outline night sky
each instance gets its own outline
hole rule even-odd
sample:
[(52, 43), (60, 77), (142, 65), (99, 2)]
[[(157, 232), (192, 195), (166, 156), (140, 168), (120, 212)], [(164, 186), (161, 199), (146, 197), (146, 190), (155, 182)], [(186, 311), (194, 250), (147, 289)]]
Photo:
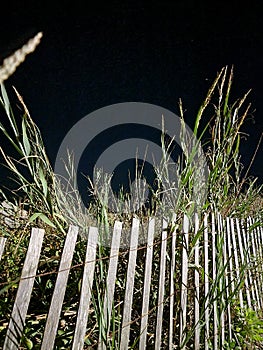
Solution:
[[(145, 102), (161, 106), (179, 115), (178, 100), (182, 99), (185, 110), (185, 119), (189, 126), (193, 127), (197, 111), (218, 71), (225, 65), (234, 65), (234, 83), (232, 91), (233, 101), (252, 88), (248, 101), (252, 103), (252, 114), (242, 130), (250, 135), (247, 140), (243, 140), (241, 148), (243, 164), (247, 167), (251, 159), (263, 129), (262, 52), (263, 35), (262, 24), (262, 14), (258, 1), (251, 1), (244, 5), (237, 1), (207, 3), (200, 1), (187, 1), (153, 2), (127, 5), (118, 1), (81, 6), (54, 3), (50, 6), (35, 2), (30, 6), (22, 2), (8, 2), (8, 10), (3, 10), (0, 25), (0, 62), (41, 30), (44, 34), (40, 44), (5, 84), (7, 88), (14, 85), (23, 97), (32, 117), (40, 129), (51, 161), (54, 162), (59, 146), (66, 134), (76, 122), (86, 115), (100, 108), (119, 102)], [(263, 182), (262, 167), (262, 144), (249, 173)]]

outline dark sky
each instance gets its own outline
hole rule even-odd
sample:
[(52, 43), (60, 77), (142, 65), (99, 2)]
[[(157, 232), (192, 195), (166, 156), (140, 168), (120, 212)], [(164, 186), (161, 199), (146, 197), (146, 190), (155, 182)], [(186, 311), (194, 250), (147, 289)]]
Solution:
[[(247, 121), (244, 130), (251, 135), (242, 145), (242, 162), (248, 166), (263, 128), (262, 67), (262, 13), (258, 1), (250, 1), (244, 5), (237, 1), (205, 3), (201, 1), (181, 1), (143, 2), (129, 5), (116, 1), (83, 5), (70, 5), (54, 2), (51, 7), (35, 1), (31, 6), (24, 2), (9, 2), (0, 22), (0, 61), (40, 31), (44, 32), (40, 46), (17, 70), (15, 74), (6, 82), (6, 86), (14, 85), (24, 98), (33, 118), (41, 130), (51, 161), (54, 161), (59, 146), (66, 134), (75, 123), (86, 115), (97, 109), (114, 103), (134, 101), (159, 105), (177, 114), (179, 97), (183, 102), (186, 122), (192, 127), (198, 109), (218, 71), (225, 65), (234, 66), (233, 100), (252, 89), (249, 101), (252, 102), (253, 118)], [(258, 177), (263, 183), (262, 168), (262, 145), (251, 168), (251, 174)]]

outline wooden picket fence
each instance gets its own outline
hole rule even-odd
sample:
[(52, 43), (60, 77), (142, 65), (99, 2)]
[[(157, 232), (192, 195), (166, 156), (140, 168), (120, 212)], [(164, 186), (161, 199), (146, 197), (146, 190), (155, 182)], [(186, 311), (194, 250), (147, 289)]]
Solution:
[[(230, 218), (223, 219), (221, 215), (212, 213), (201, 218), (196, 215), (190, 220), (186, 215), (180, 219), (173, 217), (172, 229), (168, 229), (168, 222), (163, 219), (160, 233), (156, 236), (156, 218), (149, 218), (147, 233), (147, 244), (143, 247), (145, 251), (138, 264), (138, 251), (142, 249), (139, 245), (140, 223), (138, 219), (133, 219), (131, 230), (129, 251), (125, 256), (127, 264), (125, 290), (123, 294), (121, 326), (119, 332), (118, 349), (127, 350), (131, 344), (131, 332), (137, 330), (135, 335), (138, 339), (135, 348), (140, 350), (148, 348), (161, 349), (215, 349), (222, 349), (225, 341), (230, 341), (233, 336), (233, 314), (231, 299), (242, 308), (246, 306), (254, 310), (263, 310), (263, 227), (255, 224), (253, 217), (245, 220)], [(33, 228), (31, 234), (22, 272), (4, 341), (3, 350), (19, 349), (40, 258), (43, 240), (45, 233), (43, 229)], [(86, 257), (84, 262), (81, 288), (71, 349), (94, 348), (85, 344), (92, 302), (96, 267), (98, 262), (99, 230), (95, 227), (90, 227), (86, 245)], [(72, 270), (72, 260), (78, 236), (78, 227), (70, 226), (65, 241), (43, 334), (40, 349), (45, 350), (54, 349), (69, 275)], [(115, 299), (116, 283), (118, 276), (118, 267), (120, 263), (122, 224), (116, 220), (112, 233), (112, 242), (108, 259), (106, 285), (102, 300), (107, 342), (100, 337), (95, 347), (101, 350), (109, 349), (113, 331), (110, 321), (114, 308), (121, 301)], [(136, 306), (134, 302), (136, 273), (142, 270), (144, 278), (140, 288), (136, 292)], [(3, 255), (6, 239), (0, 237), (0, 260)], [(158, 273), (158, 286), (152, 284), (153, 273)], [(135, 318), (133, 311), (135, 307), (140, 310), (139, 317)], [(240, 289), (233, 289), (240, 284)]]

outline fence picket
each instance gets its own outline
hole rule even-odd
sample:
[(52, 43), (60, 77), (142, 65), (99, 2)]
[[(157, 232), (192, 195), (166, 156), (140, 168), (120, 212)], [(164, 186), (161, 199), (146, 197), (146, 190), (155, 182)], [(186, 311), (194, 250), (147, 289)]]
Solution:
[(229, 290), (229, 295), (232, 294), (233, 296), (234, 292), (234, 285), (232, 282), (234, 281), (233, 268), (233, 248), (231, 238), (231, 237), (230, 218), (228, 216), (226, 219), (226, 243), (228, 260), (229, 272), (228, 271), (229, 277), (229, 282), (231, 290), (231, 294)]
[(179, 342), (182, 349), (185, 349), (185, 335), (184, 331), (186, 327), (187, 321), (186, 323), (187, 309), (188, 277), (188, 255), (189, 233), (189, 220), (185, 214), (183, 218), (182, 238), (183, 242), (182, 253), (182, 269), (181, 292), (181, 301), (180, 324), (180, 338)]
[(0, 237), (0, 262), (1, 260), (4, 249), (5, 245), (7, 239), (3, 237)]
[(224, 265), (225, 281), (226, 299), (227, 303), (226, 314), (227, 312), (228, 331), (230, 339), (232, 339), (231, 317), (231, 313), (230, 304), (228, 301), (230, 300), (230, 295), (229, 270), (228, 265), (229, 259), (230, 254), (231, 256), (231, 251), (229, 251), (228, 242), (228, 232), (226, 224), (226, 220), (222, 219), (223, 227), (222, 225), (223, 231), (223, 253)]
[(163, 309), (165, 286), (165, 274), (166, 258), (167, 236), (167, 229), (168, 225), (166, 220), (163, 220), (162, 239), (161, 245), (160, 262), (159, 280), (158, 301), (157, 311), (156, 330), (155, 346), (155, 350), (159, 350), (161, 347), (162, 324), (163, 320)]
[(261, 310), (263, 307), (263, 301), (262, 294), (259, 292), (262, 290), (263, 284), (263, 278), (261, 268), (257, 262), (258, 262), (258, 259), (262, 258), (261, 253), (260, 241), (259, 236), (258, 228), (256, 226), (255, 221), (254, 219), (250, 217), (250, 223), (253, 228), (252, 230), (255, 243), (255, 249), (256, 257), (255, 255), (256, 267), (256, 272), (258, 277), (257, 279), (258, 283), (259, 295), (259, 303)]
[(103, 310), (103, 317), (104, 319), (106, 332), (105, 333), (105, 343), (101, 338), (100, 334), (98, 350), (106, 350), (106, 344), (109, 332), (112, 309), (114, 297), (115, 284), (117, 271), (117, 267), (119, 254), (120, 240), (122, 228), (122, 222), (116, 221), (114, 225), (111, 246), (109, 264), (106, 284), (106, 288), (104, 297)]
[[(254, 272), (257, 276), (259, 274), (258, 269), (258, 267), (256, 263), (256, 259), (257, 255), (255, 241), (254, 230), (252, 227), (252, 225), (251, 218), (248, 218), (247, 221), (248, 232), (251, 240), (251, 244), (253, 261), (254, 268)], [(254, 278), (253, 277), (255, 291), (257, 307), (256, 307), (259, 311), (261, 308), (261, 306), (259, 294), (259, 290), (258, 281)]]
[(33, 287), (43, 241), (44, 233), (44, 229), (39, 229), (33, 228), (32, 230), (28, 248), (25, 260), (22, 271), (21, 277), (18, 288), (15, 300), (4, 343), (3, 350), (14, 350), (19, 348), (20, 341), (24, 326), (27, 312)]
[(174, 286), (175, 263), (176, 245), (176, 235), (177, 237), (175, 224), (176, 220), (176, 215), (173, 215), (171, 222), (171, 224), (173, 228), (172, 234), (171, 255), (170, 276), (170, 302), (169, 327), (169, 350), (171, 350), (174, 348), (173, 343), (173, 333), (174, 323), (173, 319), (174, 315), (174, 295), (175, 291)]
[(124, 302), (123, 316), (122, 325), (121, 337), (120, 350), (127, 350), (129, 341), (131, 316), (134, 284), (135, 272), (137, 253), (138, 240), (139, 232), (139, 220), (134, 218), (133, 217), (130, 243), (129, 258), (128, 263), (125, 293)]
[(41, 348), (41, 350), (48, 350), (53, 349), (54, 344), (57, 331), (58, 324), (64, 298), (68, 278), (74, 251), (78, 233), (78, 227), (71, 225), (69, 229), (67, 234), (59, 268), (54, 290), (47, 319), (43, 338)]
[(259, 226), (259, 230), (261, 245), (260, 244), (261, 251), (261, 255), (263, 258), (263, 226)]
[[(262, 253), (262, 245), (263, 243), (261, 239), (260, 231), (260, 227), (258, 226), (256, 227), (255, 228), (256, 234), (258, 242), (258, 247), (257, 256), (260, 258), (261, 262), (263, 258)], [(258, 266), (259, 270), (259, 275), (260, 291), (262, 291), (263, 289), (263, 273), (262, 264), (261, 264)], [(261, 292), (260, 294), (260, 299), (262, 308), (263, 306), (263, 296)], [(255, 224), (255, 219), (252, 219), (254, 224)]]
[(98, 229), (95, 227), (90, 227), (89, 230), (88, 240), (86, 254), (85, 264), (83, 274), (83, 278), (81, 290), (80, 302), (79, 307), (75, 329), (75, 331), (72, 349), (77, 350), (83, 349), (84, 340), (85, 336), (86, 328), (88, 317), (89, 307), (92, 289), (94, 274), (95, 267), (96, 251), (98, 239)]
[(220, 318), (221, 338), (221, 343), (220, 341), (222, 348), (225, 341), (225, 304), (226, 304), (224, 295), (223, 293), (225, 281), (224, 280), (225, 270), (224, 266), (225, 260), (225, 242), (223, 228), (223, 221), (222, 217), (218, 212), (217, 216), (218, 224), (217, 245), (218, 249), (220, 252), (219, 257), (220, 255), (220, 259), (218, 261), (218, 270), (220, 270), (220, 279), (219, 288), (221, 295), (221, 300), (220, 305), (221, 303), (220, 314)]
[[(263, 256), (263, 227), (258, 226), (257, 229), (258, 229), (259, 241), (260, 242), (259, 245), (261, 260), (262, 262)], [(263, 292), (262, 294), (263, 288), (263, 267), (261, 263), (260, 268), (261, 285), (261, 296), (262, 306), (263, 304)]]
[[(236, 217), (236, 221), (235, 219), (238, 241), (238, 246), (240, 255), (241, 263), (242, 267), (245, 263), (245, 260), (243, 243), (241, 233), (239, 220)], [(251, 301), (249, 289), (248, 278), (247, 273), (245, 273), (244, 280), (245, 290), (246, 294), (247, 302), (248, 307), (251, 308)]]
[(210, 311), (209, 304), (209, 250), (208, 229), (208, 216), (209, 215), (205, 214), (204, 219), (204, 287), (205, 307), (205, 350), (208, 350), (208, 346), (209, 346), (208, 342), (209, 338), (209, 315)]
[[(246, 263), (247, 265), (251, 263), (250, 260), (249, 260), (252, 255), (251, 252), (250, 236), (248, 228), (247, 224), (246, 226), (244, 220), (241, 220), (241, 226), (243, 239), (245, 251), (246, 253)], [(254, 282), (252, 276), (251, 271), (252, 270), (248, 269), (248, 279), (250, 288), (249, 289), (250, 295), (251, 293), (250, 299), (252, 300), (251, 305), (254, 310), (255, 308), (255, 303), (256, 299)]]
[[(214, 213), (212, 213), (211, 218), (212, 242), (212, 280), (215, 281), (217, 277), (216, 257), (217, 253), (216, 249), (217, 239), (217, 234), (215, 226), (215, 217)], [(214, 296), (213, 307), (213, 317), (214, 337), (214, 343), (213, 341), (214, 346), (214, 350), (218, 350), (218, 311), (217, 296), (217, 292), (215, 288), (213, 295)]]
[[(258, 243), (259, 255), (262, 259), (263, 258), (263, 254), (262, 254), (263, 252), (262, 247), (263, 243), (261, 234), (260, 230), (260, 226), (257, 226), (256, 230), (257, 230)], [(255, 223), (255, 220), (252, 221)]]
[(140, 337), (139, 350), (146, 350), (147, 338), (148, 315), (149, 308), (150, 288), (152, 269), (153, 246), (155, 219), (151, 217), (149, 221), (148, 231), (147, 250), (146, 255), (145, 266), (144, 285), (143, 294), (142, 313), (140, 331)]
[[(200, 348), (200, 327), (199, 323), (200, 317), (200, 274), (199, 270), (200, 262), (200, 247), (199, 243), (200, 241), (199, 236), (196, 241), (195, 248), (195, 270), (194, 274), (195, 292), (194, 307), (195, 313), (194, 317), (195, 321), (195, 350), (199, 350)], [(196, 238), (199, 233), (199, 219), (197, 214), (195, 214), (194, 233), (194, 234)]]
[[(234, 218), (230, 219), (231, 235), (232, 242), (233, 246), (234, 259), (235, 265), (236, 277), (239, 282), (241, 282), (240, 277), (240, 270), (238, 252), (236, 238), (236, 232), (234, 224)], [(243, 308), (244, 306), (242, 289), (240, 289), (239, 292), (239, 297), (240, 307)]]

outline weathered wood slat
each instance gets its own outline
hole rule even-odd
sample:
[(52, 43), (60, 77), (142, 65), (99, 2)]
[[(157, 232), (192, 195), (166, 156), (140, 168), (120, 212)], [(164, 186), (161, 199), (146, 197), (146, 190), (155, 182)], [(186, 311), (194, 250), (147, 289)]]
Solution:
[(259, 257), (260, 255), (260, 250), (258, 237), (258, 233), (257, 229), (255, 225), (255, 220), (253, 218), (249, 217), (250, 221), (250, 225), (253, 227), (254, 239), (256, 251), (256, 256)]
[[(195, 331), (195, 350), (199, 350), (200, 348), (200, 327), (199, 323), (200, 317), (200, 274), (199, 270), (200, 262), (199, 263), (200, 255), (200, 247), (199, 243), (201, 239), (197, 238), (195, 246), (194, 258), (195, 264), (194, 280), (195, 286), (195, 290), (194, 309)], [(196, 238), (199, 233), (199, 219), (197, 214), (195, 214), (194, 227), (194, 234)]]
[(180, 347), (185, 350), (185, 335), (184, 331), (186, 327), (187, 322), (186, 321), (187, 313), (187, 309), (188, 277), (188, 256), (189, 234), (189, 220), (185, 214), (183, 220), (182, 237), (183, 241), (182, 256), (182, 269), (181, 292), (181, 301), (180, 324)]
[[(217, 239), (217, 249), (221, 252), (219, 253), (220, 259), (218, 262), (219, 266), (218, 267), (219, 270), (225, 269), (224, 268), (224, 258), (225, 250), (223, 226), (223, 221), (222, 217), (218, 212), (217, 217), (218, 230)], [(223, 292), (224, 288), (224, 274), (220, 271), (221, 275), (219, 283), (219, 291), (221, 294), (221, 298), (220, 302), (221, 306), (220, 313), (220, 317), (221, 337), (221, 346), (222, 348), (225, 341), (225, 297)]]
[(139, 228), (139, 223), (140, 223), (138, 219), (133, 218), (132, 225), (130, 244), (129, 258), (128, 263), (126, 283), (124, 302), (123, 315), (122, 325), (121, 336), (120, 350), (126, 350), (128, 349), (130, 330), (130, 326), (132, 306), (133, 295), (134, 289), (134, 284), (135, 272), (137, 253), (138, 244)]
[(257, 273), (258, 286), (259, 294), (259, 301), (260, 309), (263, 309), (263, 298), (262, 294), (263, 286), (263, 280), (261, 264), (259, 266), (258, 261), (262, 258), (261, 251), (260, 238), (258, 228), (256, 224), (256, 220), (252, 218), (250, 218), (251, 225), (253, 225), (253, 231), (254, 235), (253, 235), (255, 243), (256, 256), (255, 258), (257, 266), (256, 265)]
[[(239, 254), (240, 252), (241, 265), (243, 265), (244, 267), (245, 261), (244, 250), (242, 238), (241, 233), (239, 220), (236, 217), (236, 221), (235, 219), (237, 234), (238, 242)], [(247, 273), (245, 273), (245, 277), (244, 281), (246, 296), (247, 300), (247, 304), (250, 309), (251, 307), (251, 301), (249, 289), (248, 278)]]
[(169, 350), (175, 349), (174, 348), (173, 342), (174, 324), (174, 295), (175, 291), (174, 284), (175, 264), (176, 244), (176, 229), (175, 225), (176, 219), (176, 215), (174, 214), (171, 221), (171, 224), (173, 228), (172, 234), (171, 255), (170, 276), (170, 299), (169, 304), (170, 308), (169, 321)]
[[(234, 260), (235, 264), (236, 277), (239, 282), (240, 280), (240, 269), (239, 260), (238, 251), (240, 251), (240, 248), (238, 249), (236, 238), (236, 232), (234, 223), (234, 219), (232, 219), (230, 220), (231, 232), (231, 237), (233, 245)], [(243, 308), (244, 306), (243, 296), (242, 289), (240, 289), (239, 292), (239, 297), (240, 307)]]
[[(231, 253), (231, 251), (229, 251), (228, 242), (228, 235), (229, 233), (227, 229), (226, 222), (227, 221), (223, 220), (223, 238), (224, 236), (223, 243), (224, 241), (223, 250), (224, 261), (225, 271), (225, 282), (226, 296), (226, 300), (229, 300), (231, 283), (229, 283), (229, 263), (228, 265), (229, 260), (229, 256)], [(232, 339), (232, 335), (231, 318), (231, 312), (230, 303), (228, 303), (227, 306), (227, 316), (228, 326), (229, 338)]]
[(149, 309), (150, 289), (152, 269), (153, 246), (154, 234), (155, 222), (155, 218), (150, 218), (149, 222), (148, 231), (147, 250), (146, 255), (145, 266), (144, 283), (143, 296), (142, 309), (142, 313), (140, 329), (140, 337), (139, 350), (146, 350), (147, 340), (148, 315)]
[(263, 226), (260, 226), (259, 229), (260, 234), (261, 246), (260, 244), (261, 251), (261, 255), (263, 258)]
[(260, 230), (260, 226), (258, 226), (257, 229), (258, 234), (259, 250), (259, 254), (262, 259), (263, 257), (263, 252), (262, 247), (263, 243), (261, 234)]
[(5, 244), (7, 239), (3, 237), (0, 237), (0, 260), (1, 262), (2, 255), (4, 251)]
[(106, 350), (107, 348), (106, 343), (109, 332), (111, 316), (113, 304), (114, 297), (115, 285), (117, 271), (117, 267), (119, 255), (120, 242), (122, 227), (122, 222), (116, 221), (114, 225), (111, 247), (109, 263), (107, 278), (106, 287), (104, 298), (103, 311), (103, 316), (106, 330), (105, 334), (106, 340), (104, 343), (100, 336), (99, 341), (98, 350)]
[(96, 256), (96, 251), (98, 239), (98, 229), (95, 227), (90, 227), (89, 230), (88, 240), (86, 254), (81, 291), (80, 301), (75, 329), (74, 339), (72, 349), (77, 350), (83, 349), (85, 335), (88, 317), (89, 308), (93, 283), (95, 266)]
[(70, 226), (67, 234), (59, 268), (54, 290), (47, 319), (43, 338), (41, 348), (41, 350), (48, 350), (53, 349), (54, 344), (58, 326), (60, 316), (68, 279), (70, 268), (72, 261), (74, 251), (78, 233), (78, 227), (74, 226)]
[[(257, 228), (258, 243), (259, 255), (262, 259), (263, 257), (263, 242), (261, 232), (261, 227), (259, 226), (257, 226), (256, 230)], [(256, 221), (255, 219), (254, 222)]]
[(155, 346), (155, 350), (159, 350), (161, 347), (162, 325), (163, 321), (163, 309), (165, 286), (165, 272), (166, 260), (167, 238), (167, 227), (168, 225), (166, 220), (163, 220), (162, 240), (161, 244), (160, 263), (159, 281), (158, 302), (157, 310), (156, 331)]
[[(217, 251), (216, 247), (217, 241), (217, 235), (215, 223), (215, 216), (213, 212), (211, 215), (211, 220), (212, 240), (212, 280), (215, 281), (217, 277), (216, 259)], [(213, 316), (214, 340), (213, 344), (214, 348), (212, 349), (217, 350), (218, 348), (218, 311), (217, 296), (217, 292), (215, 288), (214, 292), (213, 311)]]
[[(254, 229), (250, 226), (252, 226), (251, 218), (248, 218), (247, 221), (247, 229), (249, 232), (250, 241), (251, 241), (252, 254), (254, 265), (254, 269), (257, 275), (258, 275), (259, 271), (258, 270), (258, 266), (256, 260), (257, 255), (255, 241), (254, 233)], [(259, 292), (258, 279), (254, 278), (253, 278), (255, 290), (256, 300), (256, 307), (259, 311), (261, 308), (261, 306)]]
[(205, 306), (205, 310), (204, 314), (205, 318), (205, 350), (208, 350), (209, 346), (208, 342), (209, 340), (209, 315), (210, 311), (209, 304), (210, 304), (209, 299), (209, 249), (208, 228), (208, 216), (209, 215), (205, 214), (204, 219), (204, 288)]
[(230, 219), (228, 216), (226, 219), (226, 230), (227, 236), (226, 234), (226, 239), (227, 245), (226, 243), (228, 253), (228, 257), (229, 275), (229, 282), (232, 295), (234, 292), (234, 284), (233, 263), (233, 248), (231, 238)]
[(25, 322), (25, 320), (29, 304), (39, 260), (44, 234), (44, 230), (40, 229), (33, 228), (31, 234), (30, 240), (26, 256), (22, 271), (21, 278), (18, 288), (11, 316), (9, 323), (7, 332), (4, 343), (3, 350), (11, 350), (18, 349)]
[[(255, 226), (256, 236), (257, 236), (258, 248), (257, 255), (262, 262), (263, 257), (262, 252), (262, 245), (263, 243), (261, 239), (260, 228), (258, 225), (256, 228)], [(258, 275), (260, 286), (260, 292), (259, 290), (261, 306), (263, 309), (263, 273), (262, 264), (261, 264), (258, 266), (259, 270), (259, 277)], [(256, 224), (256, 219), (252, 219), (253, 223)]]
[[(241, 220), (242, 235), (244, 244), (244, 248), (246, 253), (245, 258), (246, 256), (246, 265), (250, 265), (251, 249), (249, 234), (249, 230), (247, 228), (246, 222), (243, 220)], [(254, 309), (255, 307), (254, 303), (256, 299), (254, 281), (252, 277), (251, 270), (252, 269), (248, 269), (248, 279), (250, 298), (252, 302), (251, 303), (252, 308)]]

